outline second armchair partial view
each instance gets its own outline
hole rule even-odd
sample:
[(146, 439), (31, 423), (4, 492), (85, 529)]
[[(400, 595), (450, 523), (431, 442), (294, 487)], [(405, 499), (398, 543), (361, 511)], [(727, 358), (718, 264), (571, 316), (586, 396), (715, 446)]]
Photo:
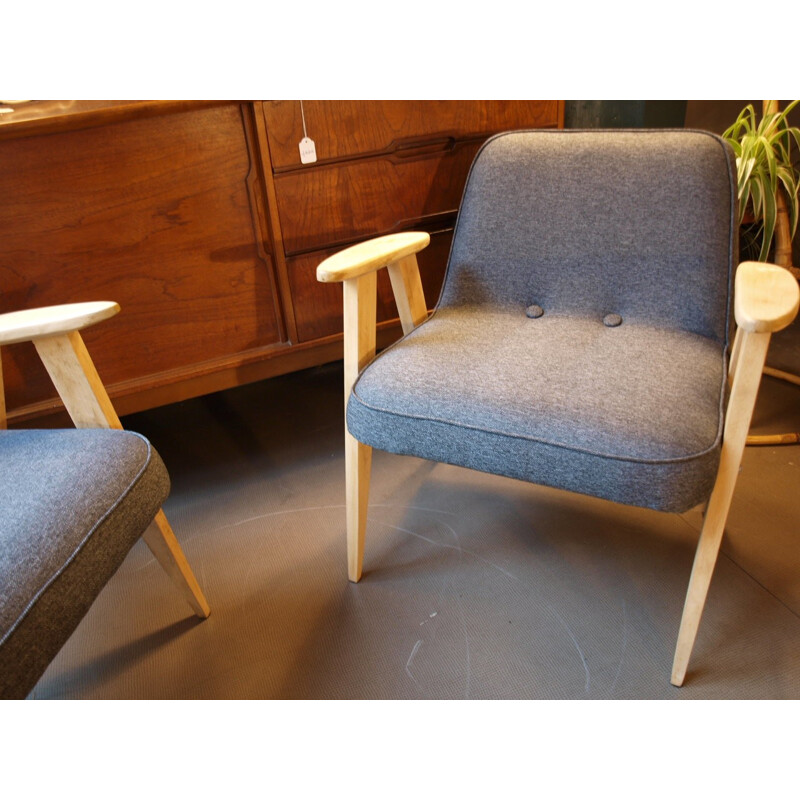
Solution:
[[(0, 698), (26, 698), (140, 536), (199, 618), (205, 619), (211, 611), (161, 507), (170, 490), (169, 475), (157, 452), (144, 437), (124, 430), (78, 331), (115, 315), (120, 307), (111, 301), (40, 308), (0, 315), (0, 346), (32, 340), (77, 430), (6, 430), (4, 400), (0, 405), (0, 586)], [(0, 364), (0, 398), (3, 397)]]

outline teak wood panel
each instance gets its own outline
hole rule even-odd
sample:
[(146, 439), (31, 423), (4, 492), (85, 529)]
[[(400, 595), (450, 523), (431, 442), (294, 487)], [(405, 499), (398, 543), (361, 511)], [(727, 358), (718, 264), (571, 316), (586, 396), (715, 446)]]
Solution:
[(413, 228), (419, 225), (441, 227), (439, 223), (452, 225), (460, 201), (468, 172), (480, 142), (459, 146), (445, 154), (425, 157), (396, 163), (384, 158), (368, 159), (319, 168), (305, 172), (294, 172), (276, 175), (275, 182), (284, 247), (287, 257), (312, 251), (350, 244), (357, 240)]
[[(486, 137), (495, 132), (520, 128), (558, 127), (563, 125), (563, 101), (548, 100), (482, 101), (362, 101), (356, 100), (316, 101), (302, 101), (307, 133), (315, 142), (318, 161), (340, 160), (366, 154), (393, 153), (399, 157), (417, 148), (447, 146), (447, 140), (455, 141)], [(273, 166), (276, 171), (294, 168), (307, 168), (301, 165), (298, 146), (304, 131), (299, 100), (265, 101), (264, 108)]]
[(220, 100), (202, 101), (172, 100), (168, 101), (106, 100), (37, 100), (15, 105), (12, 114), (0, 114), (0, 140), (62, 132), (106, 125), (127, 120), (139, 119), (201, 108), (226, 103)]
[[(287, 264), (292, 295), (295, 305), (295, 313), (300, 341), (304, 342), (340, 333), (343, 329), (342, 306), (342, 283), (320, 283), (316, 278), (316, 267), (328, 256), (333, 254), (336, 250), (327, 250), (290, 259)], [(432, 234), (430, 245), (417, 255), (427, 304), (430, 309), (436, 304), (440, 292), (452, 238), (452, 229)], [(378, 273), (377, 322), (395, 319), (398, 315), (388, 275), (385, 269)]]
[[(382, 233), (413, 229), (445, 232), (452, 225), (471, 159), (485, 137), (501, 129), (563, 126), (563, 101), (309, 101), (304, 104), (309, 135), (316, 139), (319, 162), (300, 166), (297, 146), (302, 129), (298, 101), (36, 101), (0, 119), (0, 167), (4, 180), (0, 200), (0, 311), (87, 300), (112, 299), (123, 305), (119, 317), (87, 333), (87, 341), (119, 412), (124, 414), (340, 358), (341, 292), (313, 280), (315, 265), (334, 250)], [(31, 347), (17, 344), (3, 349), (11, 419), (16, 425), (55, 407), (54, 393)], [(439, 233), (420, 258), (429, 304), (436, 302), (449, 246), (449, 233)], [(379, 341), (386, 343), (400, 331), (385, 275), (380, 281)]]
[[(159, 382), (158, 375), (280, 343), (284, 338), (275, 298), (272, 259), (266, 251), (257, 173), (253, 165), (249, 108), (235, 103), (76, 131), (4, 141), (0, 149), (0, 170), (6, 190), (0, 193), (0, 312), (80, 301), (113, 300), (121, 304), (121, 314), (85, 335), (102, 380), (111, 388), (122, 380), (130, 388)], [(51, 386), (32, 350), (18, 344), (3, 349), (8, 409), (55, 396)]]

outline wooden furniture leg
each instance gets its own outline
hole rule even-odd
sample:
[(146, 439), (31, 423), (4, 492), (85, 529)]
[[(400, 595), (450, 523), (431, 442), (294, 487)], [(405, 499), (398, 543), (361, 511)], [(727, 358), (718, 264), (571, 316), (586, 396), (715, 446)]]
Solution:
[(755, 333), (741, 331), (736, 351), (737, 359), (725, 426), (719, 471), (709, 502), (697, 549), (685, 603), (672, 670), (671, 683), (677, 687), (683, 684), (706, 598), (711, 578), (717, 558), (755, 404), (771, 333)]
[(207, 618), (210, 613), (210, 609), (169, 523), (161, 508), (155, 518), (142, 537), (150, 550), (163, 569), (181, 592), (198, 617)]
[[(73, 332), (33, 339), (33, 343), (65, 406), (76, 427), (83, 428), (123, 428), (78, 331)], [(207, 618), (210, 612), (207, 602), (164, 515), (163, 510), (159, 510), (155, 520), (144, 534), (143, 538), (162, 567), (186, 597), (198, 617)]]
[[(800, 443), (800, 432), (786, 432), (788, 433), (749, 435), (747, 438), (747, 446), (753, 446), (765, 445), (771, 446)], [(791, 383), (795, 385), (800, 385), (800, 376), (767, 366), (763, 368), (763, 374)]]
[[(346, 404), (359, 373), (375, 356), (376, 342), (376, 314), (377, 276), (374, 271), (365, 275), (344, 281), (344, 387)], [(357, 441), (349, 432), (345, 423), (346, 508), (347, 526), (348, 575), (350, 581), (359, 582), (362, 572), (371, 464), (372, 448)]]
[[(355, 382), (360, 372), (374, 358), (376, 350), (376, 324), (377, 270), (387, 267), (404, 333), (408, 333), (427, 318), (427, 312), (416, 254), (430, 243), (430, 235), (423, 232), (405, 232), (381, 237), (352, 246), (326, 259), (317, 267), (317, 279), (322, 282), (342, 282), (344, 298), (344, 387), (345, 409)], [(359, 582), (362, 572), (372, 448), (359, 442), (349, 434), (345, 420), (346, 503), (348, 564), (348, 578), (353, 582)]]

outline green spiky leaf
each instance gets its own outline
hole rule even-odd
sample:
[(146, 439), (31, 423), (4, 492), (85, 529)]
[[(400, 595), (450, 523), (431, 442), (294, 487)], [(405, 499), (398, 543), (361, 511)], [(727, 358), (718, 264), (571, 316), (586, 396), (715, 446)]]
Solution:
[(752, 104), (748, 104), (729, 128), (723, 133), (723, 137), (730, 143), (736, 157), (739, 200), (738, 211), (740, 225), (748, 210), (753, 213), (755, 225), (749, 231), (760, 230), (761, 243), (758, 260), (763, 261), (768, 258), (777, 223), (777, 192), (782, 191), (787, 202), (791, 235), (796, 232), (800, 215), (800, 172), (791, 161), (795, 152), (800, 150), (800, 128), (788, 126), (787, 115), (800, 101), (795, 99), (782, 111), (763, 115), (760, 121)]

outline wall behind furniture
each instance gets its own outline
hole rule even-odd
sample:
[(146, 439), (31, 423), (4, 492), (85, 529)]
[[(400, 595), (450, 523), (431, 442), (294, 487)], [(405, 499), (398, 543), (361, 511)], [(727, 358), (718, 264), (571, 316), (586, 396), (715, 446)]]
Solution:
[(683, 100), (569, 100), (565, 102), (564, 123), (565, 128), (654, 128), (683, 127), (686, 113), (687, 101)]

